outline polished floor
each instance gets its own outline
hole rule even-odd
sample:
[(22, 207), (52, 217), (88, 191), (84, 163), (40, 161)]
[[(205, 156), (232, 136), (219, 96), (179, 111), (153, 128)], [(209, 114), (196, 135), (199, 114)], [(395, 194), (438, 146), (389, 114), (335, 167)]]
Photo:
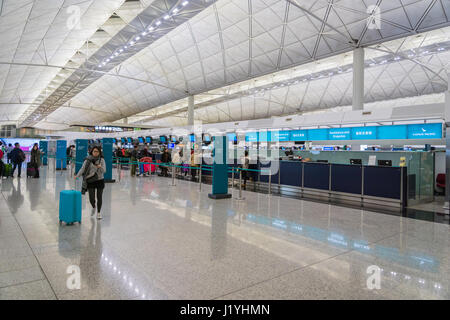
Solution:
[[(179, 180), (176, 186), (171, 186), (171, 179), (156, 177), (130, 178), (125, 170), (115, 184), (107, 184), (104, 195), (104, 220), (91, 219), (87, 199), (83, 196), (83, 223), (71, 226), (59, 225), (58, 216), (59, 191), (74, 187), (68, 172), (55, 172), (51, 169), (43, 169), (40, 179), (10, 179), (1, 181), (0, 214), (0, 299), (450, 299), (450, 225), (430, 222), (326, 204), (243, 191), (244, 200), (210, 200), (207, 195), (212, 186), (206, 185), (199, 191), (198, 184)], [(380, 289), (367, 289), (368, 267), (374, 265), (381, 268)], [(68, 289), (69, 266), (79, 266), (81, 273), (81, 289)]]

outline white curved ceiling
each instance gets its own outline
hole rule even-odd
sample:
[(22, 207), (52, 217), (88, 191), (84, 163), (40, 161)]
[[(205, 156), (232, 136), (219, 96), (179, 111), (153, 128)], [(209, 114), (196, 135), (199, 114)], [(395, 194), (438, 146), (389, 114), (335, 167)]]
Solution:
[[(183, 111), (161, 118), (167, 104), (179, 104), (181, 109), (185, 93), (198, 94), (292, 68), (331, 56), (341, 57), (341, 53), (351, 51), (355, 45), (369, 46), (397, 39), (387, 51), (372, 56), (387, 55), (448, 41), (450, 10), (449, 0), (336, 0), (332, 1), (318, 0), (191, 0), (189, 5), (204, 5), (205, 9), (124, 61), (109, 73), (145, 80), (141, 81), (111, 76), (103, 76), (91, 83), (84, 85), (77, 95), (46, 116), (44, 120), (34, 124), (38, 127), (62, 127), (75, 123), (87, 123), (110, 122), (127, 117), (152, 123), (152, 109), (164, 109), (156, 114), (158, 123), (172, 124), (185, 119)], [(257, 98), (246, 96), (236, 98), (232, 96), (214, 105), (198, 109), (197, 118), (210, 122), (255, 118), (351, 104), (351, 73), (342, 73), (328, 77), (268, 90)], [(416, 63), (407, 59), (389, 63), (389, 67), (378, 65), (367, 68), (366, 102), (438, 93), (446, 87), (446, 82), (436, 75), (441, 73), (448, 60), (447, 51), (415, 57)], [(60, 70), (51, 70), (46, 78), (39, 76), (36, 67), (15, 66), (18, 72), (40, 79), (41, 86), (22, 88), (19, 80), (6, 78), (0, 81), (0, 102), (35, 103), (34, 107), (20, 104), (8, 111), (0, 105), (1, 115), (17, 121), (32, 116), (47, 95), (41, 95), (45, 88), (57, 93), (61, 82), (56, 82), (56, 88), (47, 87)], [(6, 19), (17, 20), (26, 25), (29, 18), (25, 13), (11, 14), (11, 3), (57, 2), (62, 6), (69, 1), (28, 1), (4, 0), (9, 11), (3, 9), (0, 19), (0, 29)], [(109, 1), (103, 21), (98, 21), (97, 28), (108, 20), (109, 38), (119, 32), (122, 25), (115, 25), (108, 17), (120, 8), (124, 1)], [(369, 29), (366, 24), (371, 15), (370, 6), (380, 4), (381, 29)], [(154, 1), (141, 1), (142, 9), (130, 13), (129, 21), (142, 14)], [(423, 32), (422, 39), (409, 48), (404, 41), (406, 37)], [(85, 37), (59, 63), (67, 62), (89, 37)], [(15, 61), (14, 57), (5, 55), (15, 48), (0, 49), (0, 62), (6, 60)], [(182, 2), (164, 0), (169, 10)], [(338, 65), (346, 65), (351, 54), (342, 58)], [(143, 17), (143, 25), (150, 25), (154, 20)], [(96, 46), (99, 51), (106, 41), (97, 40)], [(63, 41), (55, 36), (47, 40), (56, 43)], [(47, 18), (47, 29), (55, 25)], [(10, 39), (1, 32), (0, 41)], [(93, 28), (89, 30), (92, 37), (97, 29)], [(14, 68), (1, 64), (0, 68)], [(21, 37), (19, 31), (14, 37)], [(425, 68), (416, 62), (426, 64)]]

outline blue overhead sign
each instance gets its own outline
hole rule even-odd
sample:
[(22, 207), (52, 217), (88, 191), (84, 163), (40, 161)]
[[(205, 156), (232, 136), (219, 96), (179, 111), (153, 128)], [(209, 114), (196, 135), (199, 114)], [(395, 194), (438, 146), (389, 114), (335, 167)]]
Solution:
[(354, 140), (372, 140), (377, 139), (377, 127), (355, 127), (351, 128), (352, 132), (351, 139)]
[(350, 140), (351, 138), (351, 128), (335, 128), (331, 129), (327, 129), (329, 130), (328, 136), (329, 134), (329, 139), (327, 140)]
[(328, 139), (329, 133), (329, 129), (310, 129), (312, 130), (308, 130), (308, 141), (313, 141), (330, 140)]
[(271, 142), (304, 141), (363, 140), (381, 140), (404, 139), (441, 139), (443, 136), (441, 123), (434, 123), (430, 124), (417, 124), (405, 125), (383, 126), (352, 127), (344, 128), (319, 129), (272, 131), (248, 132), (245, 136), (245, 141), (250, 142)]
[[(258, 132), (250, 132), (246, 133), (245, 137), (245, 141), (248, 142), (257, 142), (258, 140)], [(266, 141), (267, 143), (267, 140)]]
[(291, 141), (291, 131), (271, 131), (270, 134), (270, 140), (273, 142), (278, 142), (276, 141), (284, 142)]
[(378, 139), (407, 139), (407, 135), (408, 129), (407, 125), (396, 125), (394, 126), (381, 126), (377, 128), (378, 134)]
[(408, 125), (408, 139), (438, 139), (442, 138), (442, 124), (438, 123), (434, 123), (436, 124), (420, 124)]
[(295, 130), (291, 131), (291, 138), (290, 136), (291, 141), (304, 141), (308, 140), (308, 130)]

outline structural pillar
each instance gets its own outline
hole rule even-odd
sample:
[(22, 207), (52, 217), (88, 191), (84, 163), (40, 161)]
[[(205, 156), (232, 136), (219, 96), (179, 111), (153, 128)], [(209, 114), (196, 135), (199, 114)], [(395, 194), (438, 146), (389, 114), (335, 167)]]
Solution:
[(361, 48), (356, 48), (353, 52), (353, 97), (352, 102), (353, 110), (363, 110), (364, 102), (364, 49), (360, 47)]
[(194, 124), (194, 95), (193, 97), (192, 95), (188, 97), (188, 124), (189, 126), (193, 126)]
[[(450, 206), (449, 207), (450, 199), (450, 143), (450, 82), (449, 83), (449, 87), (445, 94), (445, 122), (444, 126), (446, 139), (446, 179), (445, 198), (445, 202), (444, 209), (447, 209), (445, 214), (449, 214)], [(450, 73), (448, 75), (448, 80), (450, 81)]]
[[(354, 111), (363, 110), (364, 106), (364, 66), (365, 68), (364, 61), (364, 48), (360, 47), (353, 50), (353, 87), (352, 110)], [(356, 143), (351, 145), (352, 151), (359, 151), (361, 146), (360, 144)]]

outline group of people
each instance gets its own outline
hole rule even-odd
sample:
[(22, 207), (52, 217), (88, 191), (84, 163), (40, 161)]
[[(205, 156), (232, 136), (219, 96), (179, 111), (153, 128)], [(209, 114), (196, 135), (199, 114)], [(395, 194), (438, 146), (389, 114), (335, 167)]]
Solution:
[[(17, 167), (18, 173), (17, 177), (20, 178), (22, 171), (22, 163), (26, 160), (26, 156), (24, 152), (21, 148), (18, 142), (14, 144), (14, 148), (10, 143), (8, 147), (4, 146), (2, 142), (0, 142), (0, 176), (5, 177), (8, 175), (14, 177), (14, 173)], [(38, 143), (35, 143), (32, 148), (30, 155), (30, 162), (28, 168), (33, 169), (34, 173), (34, 178), (39, 178), (39, 169), (41, 165), (41, 152)], [(3, 162), (3, 158), (6, 153), (6, 163), (12, 165), (12, 171), (7, 173), (5, 163)]]

